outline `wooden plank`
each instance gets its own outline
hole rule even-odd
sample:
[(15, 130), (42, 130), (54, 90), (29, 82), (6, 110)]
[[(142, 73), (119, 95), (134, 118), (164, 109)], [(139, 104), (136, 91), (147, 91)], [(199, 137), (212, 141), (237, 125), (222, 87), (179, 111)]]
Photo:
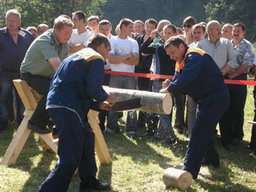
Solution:
[(18, 93), (24, 105), (27, 110), (35, 110), (38, 102), (36, 100), (32, 92), (30, 87), (27, 85), (26, 81), (25, 81), (18, 79), (17, 80), (13, 80), (13, 82)]
[(42, 147), (47, 150), (50, 150), (56, 153), (57, 153), (57, 145), (58, 139), (55, 139), (53, 138), (51, 133), (49, 134), (40, 134), (39, 136), (42, 141), (43, 145)]
[(92, 110), (90, 110), (88, 114), (88, 120), (95, 135), (95, 150), (97, 154), (99, 160), (101, 164), (107, 164), (112, 162), (112, 160), (109, 151), (102, 133), (100, 127), (99, 128), (99, 123), (98, 116), (99, 112)]

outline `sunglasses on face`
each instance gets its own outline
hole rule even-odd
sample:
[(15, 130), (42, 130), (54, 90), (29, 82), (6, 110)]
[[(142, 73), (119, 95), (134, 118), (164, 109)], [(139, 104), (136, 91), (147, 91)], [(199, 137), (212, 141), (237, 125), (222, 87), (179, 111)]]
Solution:
[(186, 28), (191, 28), (193, 26), (190, 24), (186, 24), (182, 26), (185, 28), (188, 27)]

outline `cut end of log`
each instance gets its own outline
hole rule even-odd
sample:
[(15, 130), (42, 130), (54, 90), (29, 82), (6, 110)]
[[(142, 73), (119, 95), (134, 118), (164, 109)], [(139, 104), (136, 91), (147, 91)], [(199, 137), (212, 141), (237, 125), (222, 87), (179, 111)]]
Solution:
[(166, 114), (170, 114), (172, 109), (173, 103), (172, 104), (172, 99), (170, 94), (166, 94), (163, 100), (163, 112)]
[(191, 184), (192, 182), (192, 177), (191, 173), (190, 173), (186, 171), (174, 168), (169, 168), (165, 170), (163, 176), (163, 181), (167, 188), (168, 187), (175, 187), (180, 189), (183, 190), (187, 189)]

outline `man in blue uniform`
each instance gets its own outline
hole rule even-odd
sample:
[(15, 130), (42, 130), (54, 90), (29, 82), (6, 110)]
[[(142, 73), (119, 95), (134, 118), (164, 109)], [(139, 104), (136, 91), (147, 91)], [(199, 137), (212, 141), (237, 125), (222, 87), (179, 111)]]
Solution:
[(102, 87), (104, 76), (104, 61), (107, 57), (110, 50), (110, 43), (106, 37), (98, 34), (93, 37), (89, 41), (88, 48), (83, 49), (64, 60), (52, 80), (47, 98), (47, 107), (50, 116), (53, 122), (56, 126), (58, 130), (58, 135), (59, 139), (58, 150), (59, 159), (56, 166), (49, 175), (40, 188), (40, 192), (66, 192), (74, 173), (78, 168), (80, 179), (80, 192), (84, 192), (91, 189), (98, 190), (105, 190), (111, 187), (107, 184), (100, 183), (96, 176), (97, 169), (95, 161), (94, 148), (94, 134), (88, 122), (87, 115), (90, 108), (98, 107), (105, 109), (113, 105), (115, 99), (113, 94), (109, 94), (104, 91)]
[(213, 59), (202, 50), (197, 48), (189, 48), (181, 38), (176, 36), (177, 37), (172, 37), (166, 41), (165, 48), (168, 55), (177, 62), (175, 76), (172, 82), (169, 84), (168, 80), (163, 83), (163, 88), (160, 92), (168, 92), (173, 93), (182, 92), (190, 96), (198, 105), (196, 119), (191, 131), (191, 137), (186, 154), (184, 164), (184, 169), (192, 174), (193, 178), (197, 179), (201, 164), (204, 163), (207, 165), (219, 166), (219, 158), (213, 144), (213, 139), (212, 139), (215, 128), (221, 116), (227, 107), (229, 102), (228, 91), (223, 79), (223, 77), (219, 69)]

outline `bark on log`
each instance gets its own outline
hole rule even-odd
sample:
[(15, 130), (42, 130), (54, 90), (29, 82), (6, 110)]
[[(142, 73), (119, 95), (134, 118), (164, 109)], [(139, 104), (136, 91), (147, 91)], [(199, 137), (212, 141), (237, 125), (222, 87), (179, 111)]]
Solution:
[(191, 185), (192, 181), (192, 176), (189, 172), (182, 170), (174, 168), (169, 168), (165, 170), (163, 176), (163, 181), (167, 188), (168, 187), (176, 187), (182, 190), (184, 190), (188, 188)]
[(104, 89), (108, 92), (112, 92), (115, 94), (117, 102), (118, 101), (123, 101), (136, 98), (141, 97), (141, 108), (138, 109), (139, 111), (155, 113), (164, 114), (170, 114), (172, 109), (172, 105), (173, 105), (171, 96), (169, 94), (157, 93), (153, 92), (136, 90), (130, 89), (121, 89), (104, 86)]

